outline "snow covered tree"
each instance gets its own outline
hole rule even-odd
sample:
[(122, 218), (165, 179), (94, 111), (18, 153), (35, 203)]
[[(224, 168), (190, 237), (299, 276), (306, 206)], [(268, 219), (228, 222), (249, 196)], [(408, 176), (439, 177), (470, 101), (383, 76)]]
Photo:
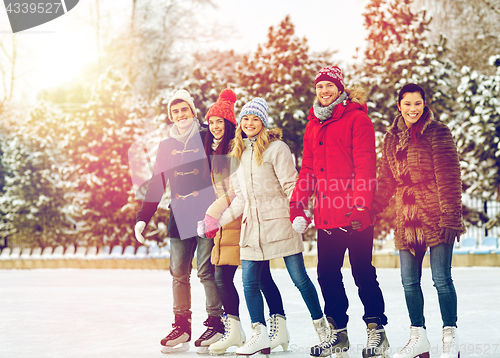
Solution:
[(483, 0), (479, 1), (465, 0), (416, 0), (414, 4), (425, 6), (432, 17), (431, 32), (437, 34), (444, 34), (448, 39), (448, 45), (452, 61), (460, 68), (473, 65), (474, 69), (487, 75), (495, 75), (495, 69), (488, 65), (486, 59), (497, 54), (500, 47), (500, 7), (500, 0)]
[(397, 112), (397, 93), (400, 88), (407, 83), (416, 83), (422, 86), (426, 92), (428, 105), (434, 110), (436, 115), (443, 120), (447, 120), (453, 104), (451, 90), (455, 74), (453, 64), (446, 59), (446, 39), (441, 36), (439, 43), (431, 45), (428, 40), (430, 19), (424, 10), (414, 12), (411, 7), (413, 0), (371, 0), (366, 9), (365, 15), (365, 26), (369, 32), (363, 64), (355, 67), (354, 82), (359, 82), (367, 93), (369, 114), (374, 123), (379, 144), (386, 129), (391, 123)]
[(453, 134), (457, 140), (458, 149), (462, 160), (463, 181), (466, 187), (466, 192), (472, 196), (480, 197), (486, 200), (500, 200), (500, 148), (499, 144), (500, 136), (500, 55), (490, 57), (489, 64), (496, 69), (496, 75), (486, 75), (465, 66), (461, 69), (462, 75), (461, 82), (458, 88), (459, 95), (458, 100), (459, 108), (451, 124)]
[[(68, 121), (66, 144), (68, 148), (70, 171), (69, 177), (74, 183), (74, 191), (81, 194), (74, 198), (81, 208), (79, 219), (79, 229), (84, 239), (90, 244), (134, 244), (133, 228), (139, 203), (135, 200), (129, 168), (128, 149), (144, 131), (139, 123), (145, 115), (145, 106), (131, 95), (131, 89), (127, 82), (123, 80), (120, 74), (112, 70), (108, 70), (99, 79), (91, 94), (90, 101), (84, 106), (82, 111), (75, 113)], [(104, 236), (108, 238), (106, 242), (100, 242)]]
[(73, 224), (71, 218), (68, 214), (70, 204), (66, 197), (67, 189), (67, 183), (63, 179), (64, 166), (63, 157), (58, 149), (57, 130), (54, 130), (61, 118), (60, 114), (53, 112), (42, 103), (30, 113), (27, 119), (18, 118), (17, 127), (12, 129), (1, 143), (2, 159), (2, 166), (5, 170), (5, 183), (0, 201), (0, 209), (3, 219), (0, 225), (0, 235), (18, 244), (43, 247), (56, 244), (66, 245), (70, 239), (73, 232)]
[(313, 103), (315, 97), (314, 86), (314, 77), (319, 69), (329, 64), (330, 54), (324, 54), (317, 57), (311, 54), (305, 38), (296, 37), (294, 26), (288, 16), (275, 28), (270, 26), (267, 43), (259, 45), (256, 52), (244, 57), (237, 67), (239, 85), (245, 88), (248, 92), (247, 97), (239, 98), (243, 104), (255, 97), (263, 97), (268, 103), (269, 109), (270, 125), (283, 129), (283, 139), (289, 146), (297, 161), (297, 166), (300, 166), (300, 158), (302, 154), (302, 140), (306, 124), (308, 112)]
[[(441, 37), (439, 43), (431, 45), (428, 40), (430, 19), (424, 10), (412, 11), (413, 0), (370, 0), (365, 11), (365, 25), (368, 31), (367, 45), (363, 61), (360, 65), (355, 65), (348, 84), (352, 86), (359, 85), (366, 91), (369, 115), (375, 125), (377, 146), (380, 149), (387, 128), (398, 113), (397, 108), (397, 91), (407, 83), (417, 83), (423, 87), (427, 95), (426, 100), (429, 106), (441, 120), (448, 121), (453, 105), (452, 87), (455, 73), (453, 64), (446, 59), (446, 39)], [(377, 226), (375, 236), (381, 238), (386, 235), (388, 228), (394, 227), (393, 222), (394, 216), (387, 212), (383, 214), (381, 224)]]

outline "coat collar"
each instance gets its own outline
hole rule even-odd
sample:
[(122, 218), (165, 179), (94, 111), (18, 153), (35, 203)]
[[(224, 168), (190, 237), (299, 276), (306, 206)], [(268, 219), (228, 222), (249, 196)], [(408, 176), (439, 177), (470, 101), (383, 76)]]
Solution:
[[(332, 113), (332, 117), (323, 122), (323, 124), (329, 123), (332, 121), (340, 119), (344, 113), (344, 112), (348, 112), (356, 109), (364, 111), (366, 113), (368, 113), (367, 108), (365, 101), (365, 96), (364, 92), (361, 88), (355, 87), (350, 89), (346, 88), (343, 90), (347, 93), (348, 97), (345, 101), (336, 105)], [(309, 112), (308, 120), (316, 122), (321, 123), (319, 119), (315, 116), (313, 107), (312, 106)]]
[[(269, 143), (273, 142), (277, 140), (281, 140), (282, 138), (282, 130), (279, 128), (273, 128), (268, 130), (269, 142)], [(257, 137), (252, 137), (254, 138), (243, 138), (243, 142), (244, 142), (246, 148), (247, 148), (251, 147), (254, 142), (255, 144), (256, 138)]]

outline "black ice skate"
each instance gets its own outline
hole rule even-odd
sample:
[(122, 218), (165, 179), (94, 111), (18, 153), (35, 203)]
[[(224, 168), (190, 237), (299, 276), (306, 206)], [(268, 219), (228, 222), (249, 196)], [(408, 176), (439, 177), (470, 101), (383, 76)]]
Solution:
[(209, 354), (209, 346), (214, 343), (221, 339), (225, 332), (225, 328), (223, 323), (221, 317), (209, 316), (203, 324), (207, 327), (206, 331), (195, 341), (195, 345), (197, 348), (197, 354)]
[(363, 358), (389, 358), (388, 349), (389, 351), (389, 343), (383, 325), (380, 324), (380, 318), (377, 322), (368, 323), (367, 328), (367, 347), (363, 349), (362, 354)]
[(175, 321), (172, 325), (173, 329), (166, 337), (161, 340), (161, 345), (163, 346), (161, 352), (165, 354), (184, 352), (189, 350), (189, 343), (188, 343), (191, 339), (191, 318), (186, 317), (177, 315), (175, 317)]
[(338, 358), (349, 358), (348, 350), (349, 352), (349, 342), (347, 332), (347, 328), (338, 329), (335, 322), (331, 317), (327, 317), (327, 320), (330, 326), (330, 330), (325, 340), (318, 345), (311, 347), (311, 357), (324, 357), (332, 355)]

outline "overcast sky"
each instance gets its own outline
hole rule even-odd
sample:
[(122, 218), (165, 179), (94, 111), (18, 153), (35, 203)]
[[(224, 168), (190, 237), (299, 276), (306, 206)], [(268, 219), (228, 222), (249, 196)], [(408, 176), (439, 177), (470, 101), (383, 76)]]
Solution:
[(295, 26), (296, 34), (301, 37), (306, 37), (312, 50), (338, 50), (337, 58), (345, 62), (350, 61), (355, 53), (356, 47), (363, 48), (367, 34), (363, 25), (363, 13), (367, 0), (310, 0), (306, 3), (302, 0), (289, 0), (285, 1), (271, 0), (212, 0), (219, 8), (208, 11), (206, 18), (212, 21), (218, 21), (222, 24), (234, 27), (238, 38), (227, 40), (219, 45), (222, 48), (232, 48), (239, 51), (255, 50), (257, 44), (266, 42), (269, 26), (276, 26), (288, 15)]
[[(330, 50), (339, 52), (334, 58), (340, 62), (351, 62), (357, 47), (363, 49), (366, 36), (362, 14), (367, 0), (311, 0), (307, 2), (296, 0), (213, 0), (217, 8), (206, 7), (201, 14), (196, 14), (196, 18), (209, 28), (214, 24), (230, 30), (231, 37), (218, 42), (211, 42), (206, 45), (220, 49), (233, 49), (237, 52), (251, 52), (256, 50), (257, 44), (266, 43), (269, 26), (278, 26), (288, 14), (298, 36), (307, 38), (310, 48), (314, 51)], [(15, 34), (18, 47), (18, 57), (16, 69), (18, 91), (22, 88), (21, 98), (33, 97), (42, 88), (50, 88), (68, 81), (77, 76), (88, 63), (95, 62), (98, 56), (95, 31), (90, 20), (92, 0), (80, 0), (77, 6), (67, 14), (35, 28)], [(101, 0), (101, 16), (106, 19), (107, 31), (110, 37), (125, 23), (123, 19), (129, 19), (132, 0)], [(7, 46), (13, 36), (5, 10), (0, 12), (0, 41)], [(1, 3), (0, 10), (5, 7)]]

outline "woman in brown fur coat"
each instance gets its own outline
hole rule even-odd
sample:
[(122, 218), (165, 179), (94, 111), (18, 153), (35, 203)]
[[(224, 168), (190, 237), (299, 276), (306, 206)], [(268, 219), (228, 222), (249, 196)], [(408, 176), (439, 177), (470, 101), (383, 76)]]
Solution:
[(458, 345), (456, 335), (457, 309), (457, 298), (451, 275), (451, 265), (454, 241), (463, 233), (461, 206), (461, 183), (459, 161), (456, 147), (449, 128), (435, 118), (433, 112), (426, 106), (425, 93), (421, 87), (415, 84), (407, 84), (399, 91), (398, 108), (400, 112), (389, 129), (384, 139), (378, 186), (372, 205), (372, 215), (382, 212), (388, 205), (390, 199), (395, 195), (396, 201), (396, 212), (395, 245), (400, 255), (402, 282), (411, 323), (411, 337), (406, 346), (393, 356), (395, 358), (423, 356), (429, 356), (430, 344), (426, 336), (424, 313), (424, 301), (420, 283), (422, 270), (422, 261), (428, 247), (430, 250), (430, 259), (433, 282), (437, 290), (443, 323), (443, 358), (458, 357)]

